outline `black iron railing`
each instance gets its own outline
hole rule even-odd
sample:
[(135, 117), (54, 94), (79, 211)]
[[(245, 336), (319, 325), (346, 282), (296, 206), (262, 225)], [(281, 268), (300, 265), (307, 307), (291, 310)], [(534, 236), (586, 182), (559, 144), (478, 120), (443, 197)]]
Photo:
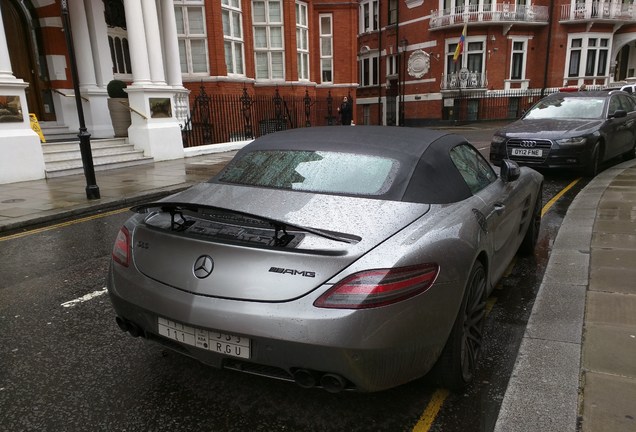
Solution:
[(264, 95), (251, 95), (245, 87), (241, 95), (231, 95), (221, 94), (209, 95), (202, 85), (199, 93), (194, 99), (190, 115), (181, 129), (184, 147), (248, 140), (273, 132), (295, 128), (338, 124), (337, 117), (332, 114), (336, 111), (333, 105), (334, 101), (330, 91), (326, 98), (312, 98), (307, 89), (304, 96), (281, 96), (277, 87), (272, 96)]

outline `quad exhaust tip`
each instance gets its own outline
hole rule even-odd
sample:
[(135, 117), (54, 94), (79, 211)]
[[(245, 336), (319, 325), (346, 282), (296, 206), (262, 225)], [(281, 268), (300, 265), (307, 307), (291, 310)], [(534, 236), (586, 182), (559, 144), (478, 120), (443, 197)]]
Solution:
[(327, 373), (320, 376), (318, 373), (303, 369), (299, 369), (294, 372), (293, 377), (296, 384), (303, 388), (312, 388), (318, 386), (318, 385), (328, 392), (333, 393), (338, 393), (345, 390), (347, 383), (345, 379), (339, 375), (330, 373)]
[(132, 322), (116, 316), (116, 322), (119, 327), (122, 331), (127, 332), (134, 337), (139, 337), (144, 335), (143, 330), (136, 324)]

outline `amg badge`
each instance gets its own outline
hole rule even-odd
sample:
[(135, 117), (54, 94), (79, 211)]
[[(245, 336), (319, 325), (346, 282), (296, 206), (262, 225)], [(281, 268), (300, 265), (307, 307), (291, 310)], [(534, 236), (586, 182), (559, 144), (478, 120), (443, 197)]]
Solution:
[(312, 278), (316, 277), (315, 276), (315, 272), (308, 271), (304, 271), (292, 269), (280, 268), (274, 267), (269, 268), (269, 272), (284, 274), (287, 274), (297, 276), (302, 276)]

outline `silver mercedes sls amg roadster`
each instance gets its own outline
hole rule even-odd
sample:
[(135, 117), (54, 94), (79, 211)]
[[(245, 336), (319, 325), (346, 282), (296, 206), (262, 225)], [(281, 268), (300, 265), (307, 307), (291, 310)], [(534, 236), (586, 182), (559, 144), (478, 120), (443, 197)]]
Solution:
[(162, 200), (133, 207), (134, 214), (120, 230), (115, 241), (107, 285), (119, 327), (134, 336), (141, 336), (213, 366), (293, 381), (304, 387), (321, 387), (330, 392), (345, 390), (376, 391), (394, 387), (431, 373), (441, 385), (458, 390), (472, 380), (481, 348), (486, 298), (517, 252), (533, 253), (539, 232), (543, 176), (535, 171), (504, 159), (500, 168), (493, 168), (464, 137), (427, 129), (372, 126), (303, 128), (265, 135), (246, 145), (216, 177)]

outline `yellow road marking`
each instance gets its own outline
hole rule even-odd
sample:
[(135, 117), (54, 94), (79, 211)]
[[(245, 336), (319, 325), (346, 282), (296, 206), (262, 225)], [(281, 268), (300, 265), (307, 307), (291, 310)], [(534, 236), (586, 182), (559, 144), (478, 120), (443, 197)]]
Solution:
[(572, 182), (557, 194), (550, 200), (546, 204), (543, 208), (541, 212), (541, 217), (543, 217), (545, 213), (547, 213), (552, 206), (566, 193), (575, 185), (582, 179), (580, 177)]
[(0, 242), (16, 239), (48, 231), (81, 223), (113, 215), (118, 214), (129, 211), (129, 208), (125, 208), (102, 213), (77, 219), (41, 228), (31, 230), (20, 233), (18, 233), (4, 237), (0, 237)]
[(429, 430), (436, 418), (444, 402), (449, 395), (449, 391), (446, 389), (437, 389), (433, 395), (430, 402), (414, 427), (412, 432), (425, 432)]

